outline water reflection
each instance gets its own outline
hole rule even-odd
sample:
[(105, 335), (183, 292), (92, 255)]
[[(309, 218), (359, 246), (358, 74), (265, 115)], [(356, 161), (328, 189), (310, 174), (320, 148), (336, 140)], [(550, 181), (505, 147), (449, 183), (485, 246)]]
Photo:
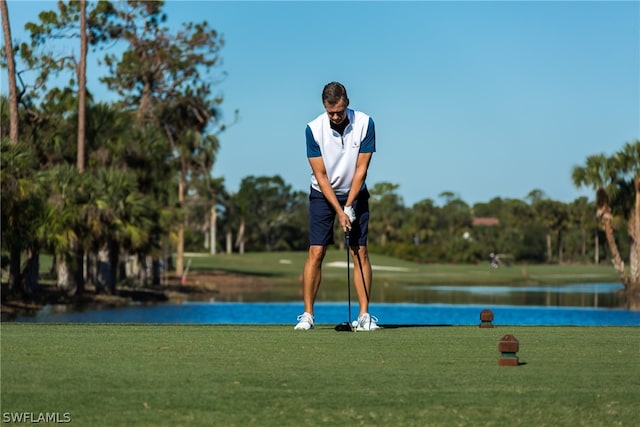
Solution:
[[(625, 310), (629, 305), (620, 283), (603, 283), (529, 286), (510, 286), (390, 285), (382, 283), (374, 288), (370, 309), (386, 323), (434, 325), (441, 324), (469, 325), (477, 322), (480, 311), (485, 308), (493, 309), (502, 324), (527, 325), (640, 325), (640, 310)], [(36, 322), (143, 323), (255, 323), (291, 323), (303, 307), (300, 295), (288, 288), (251, 293), (240, 293), (203, 301), (192, 300), (177, 304), (135, 305), (115, 309), (88, 307), (48, 306), (35, 315), (13, 319), (20, 322)], [(346, 305), (346, 289), (321, 288), (315, 312), (323, 322), (343, 322)], [(352, 304), (358, 305), (353, 298)]]
[[(598, 283), (555, 285), (521, 286), (497, 285), (490, 286), (474, 285), (411, 285), (404, 283), (375, 282), (371, 296), (371, 303), (460, 304), (485, 304), (519, 306), (576, 307), (629, 308), (626, 295), (619, 292), (624, 287), (619, 283)], [(188, 300), (207, 302), (238, 302), (249, 303), (270, 302), (299, 302), (303, 299), (301, 287), (293, 288), (289, 285), (271, 287), (255, 292), (242, 292), (203, 296), (196, 294), (189, 296)], [(345, 301), (346, 293), (344, 283), (323, 283), (319, 290), (317, 301)], [(356, 298), (353, 290), (352, 297)]]
[(454, 304), (486, 304), (528, 306), (569, 307), (591, 307), (612, 308), (624, 306), (624, 298), (617, 292), (624, 288), (620, 283), (592, 283), (586, 284), (525, 286), (451, 286), (446, 285), (424, 286), (409, 286), (405, 287), (409, 301)]

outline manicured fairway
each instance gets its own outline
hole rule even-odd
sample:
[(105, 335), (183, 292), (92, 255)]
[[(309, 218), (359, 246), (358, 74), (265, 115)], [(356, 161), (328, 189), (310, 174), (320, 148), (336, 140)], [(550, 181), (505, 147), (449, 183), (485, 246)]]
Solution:
[[(309, 332), (293, 331), (292, 326), (78, 325), (5, 324), (1, 324), (1, 399), (3, 420), (18, 413), (51, 413), (68, 414), (74, 426), (318, 426), (378, 425), (383, 426), (521, 425), (532, 426), (594, 426), (637, 425), (640, 413), (640, 327), (499, 327), (484, 330), (476, 327), (412, 327), (380, 330), (372, 333), (335, 332), (330, 324)], [(519, 367), (498, 367), (498, 343), (505, 334), (512, 334), (520, 341)]]

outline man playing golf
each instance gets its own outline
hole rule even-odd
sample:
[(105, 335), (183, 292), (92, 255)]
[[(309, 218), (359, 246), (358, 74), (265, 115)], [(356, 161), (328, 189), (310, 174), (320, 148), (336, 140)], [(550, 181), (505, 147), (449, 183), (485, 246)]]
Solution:
[(295, 330), (308, 330), (314, 327), (314, 304), (321, 281), (321, 269), (328, 245), (333, 243), (333, 226), (336, 216), (342, 229), (348, 234), (349, 249), (354, 263), (354, 286), (357, 294), (360, 310), (355, 329), (359, 331), (370, 331), (378, 329), (377, 320), (368, 313), (369, 297), (371, 289), (372, 271), (367, 249), (367, 237), (369, 214), (368, 193), (365, 182), (367, 172), (375, 146), (375, 129), (373, 120), (366, 114), (348, 108), (349, 101), (345, 87), (336, 81), (325, 85), (322, 95), (322, 102), (326, 111), (308, 124), (306, 129), (307, 156), (312, 170), (310, 196), (310, 246), (303, 273), (303, 289), (304, 313), (298, 317)]

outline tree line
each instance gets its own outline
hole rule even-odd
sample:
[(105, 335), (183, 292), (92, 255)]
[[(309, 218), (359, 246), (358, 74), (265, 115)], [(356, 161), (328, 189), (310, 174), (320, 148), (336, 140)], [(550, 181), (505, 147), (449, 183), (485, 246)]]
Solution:
[[(30, 36), (28, 41), (14, 41), (11, 36), (10, 17), (6, 1), (1, 8), (4, 40), (3, 65), (7, 68), (9, 97), (2, 100), (3, 123), (10, 123), (8, 135), (3, 126), (2, 145), (3, 252), (7, 253), (10, 288), (30, 292), (37, 277), (39, 252), (53, 253), (58, 286), (72, 293), (83, 293), (84, 279), (93, 273), (97, 287), (113, 290), (119, 273), (116, 261), (127, 253), (139, 258), (140, 271), (154, 273), (161, 253), (171, 246), (177, 253), (175, 268), (179, 275), (183, 270), (184, 237), (187, 224), (186, 196), (193, 191), (208, 192), (212, 204), (219, 184), (212, 180), (211, 173), (219, 145), (218, 135), (227, 127), (221, 113), (222, 98), (214, 91), (223, 74), (218, 66), (225, 39), (205, 22), (184, 24), (176, 32), (167, 28), (163, 2), (139, 1), (113, 2), (108, 1), (90, 2), (84, 1), (57, 2), (57, 9), (40, 12), (38, 21), (24, 25)], [(86, 72), (89, 59), (101, 65), (109, 72), (99, 80), (119, 99), (114, 103), (95, 102), (87, 86)], [(62, 81), (67, 76), (68, 84), (53, 85), (54, 77)], [(112, 46), (124, 46), (117, 54)]]
[[(30, 41), (13, 42), (6, 1), (1, 4), (5, 42), (2, 65), (7, 69), (10, 96), (1, 99), (2, 130), (1, 138), (2, 268), (7, 271), (9, 290), (29, 295), (37, 292), (40, 253), (54, 255), (53, 275), (59, 288), (70, 294), (81, 294), (88, 280), (98, 291), (115, 292), (117, 284), (134, 281), (144, 285), (158, 284), (162, 269), (184, 274), (184, 251), (225, 252), (307, 250), (308, 193), (295, 190), (279, 176), (245, 176), (237, 192), (228, 192), (223, 179), (212, 177), (221, 136), (228, 125), (221, 112), (222, 97), (211, 86), (223, 73), (218, 66), (225, 39), (206, 23), (187, 23), (175, 33), (164, 25), (163, 2), (70, 1), (57, 3), (57, 10), (41, 12), (38, 23), (27, 23)], [(591, 187), (597, 194), (595, 202), (583, 196), (567, 204), (547, 198), (542, 191), (533, 189), (524, 200), (497, 198), (470, 206), (450, 191), (440, 194), (440, 204), (429, 198), (406, 207), (395, 183), (370, 183), (372, 217), (369, 232), (370, 250), (418, 262), (488, 263), (490, 254), (498, 254), (502, 260), (516, 262), (612, 262), (626, 287), (638, 289), (640, 281), (640, 141), (633, 141), (613, 155), (592, 155), (568, 177), (577, 186)], [(86, 60), (93, 58), (109, 70), (101, 80), (118, 99), (112, 103), (95, 101), (86, 84)], [(68, 84), (52, 86), (52, 76), (69, 76)], [(80, 46), (77, 57), (59, 46)], [(117, 44), (126, 46), (117, 55), (108, 47)], [(336, 242), (341, 245), (340, 232), (336, 227)]]

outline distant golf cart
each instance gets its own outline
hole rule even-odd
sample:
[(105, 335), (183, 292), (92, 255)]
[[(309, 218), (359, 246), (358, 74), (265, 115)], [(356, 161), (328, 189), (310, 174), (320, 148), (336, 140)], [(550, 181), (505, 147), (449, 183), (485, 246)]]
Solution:
[(490, 255), (490, 264), (492, 268), (497, 268), (503, 266), (510, 267), (513, 261), (513, 256), (509, 254), (496, 254), (492, 252)]

